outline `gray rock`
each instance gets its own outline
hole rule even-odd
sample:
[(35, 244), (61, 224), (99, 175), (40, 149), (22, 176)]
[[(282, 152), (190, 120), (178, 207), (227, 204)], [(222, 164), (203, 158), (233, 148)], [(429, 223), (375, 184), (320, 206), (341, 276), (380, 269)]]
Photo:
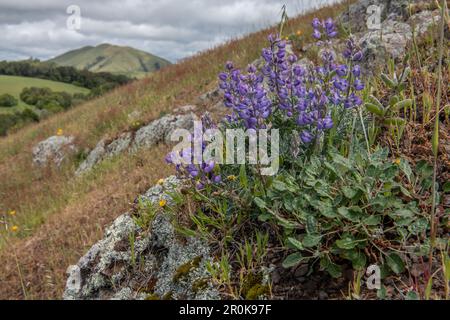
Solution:
[(128, 149), (132, 141), (132, 134), (131, 132), (127, 132), (122, 134), (118, 137), (118, 138), (109, 144), (106, 148), (106, 153), (108, 157), (112, 157), (117, 155)]
[(379, 31), (371, 31), (366, 33), (360, 38), (359, 43), (363, 51), (364, 57), (363, 63), (367, 66), (382, 65), (381, 61), (385, 60), (386, 56), (387, 55), (393, 58), (398, 58), (404, 55), (408, 43), (412, 38), (412, 29), (407, 23), (391, 20), (387, 20), (382, 23), (382, 29)]
[(197, 99), (199, 104), (202, 105), (207, 105), (213, 103), (218, 99), (220, 98), (220, 90), (217, 88), (203, 94)]
[(170, 137), (172, 133), (175, 129), (182, 129), (193, 130), (194, 121), (196, 118), (195, 114), (191, 113), (186, 115), (169, 115), (161, 118), (152, 122), (148, 125), (141, 128), (136, 132), (135, 137), (133, 143), (133, 149), (135, 150), (142, 147), (149, 147), (161, 142), (170, 142)]
[(75, 175), (79, 175), (91, 169), (99, 162), (105, 157), (106, 151), (106, 146), (105, 141), (103, 138), (96, 146), (88, 155), (86, 159), (81, 163), (77, 169)]
[(430, 27), (434, 25), (438, 25), (440, 21), (440, 14), (438, 10), (433, 11), (429, 11), (425, 10), (427, 11), (422, 11), (414, 15), (410, 18), (409, 22), (415, 26), (415, 34), (416, 36), (420, 36), (424, 34), (428, 31)]
[(409, 2), (414, 3), (425, 2), (422, 0), (361, 0), (349, 6), (348, 10), (341, 15), (339, 19), (352, 33), (364, 32), (368, 30), (367, 23), (371, 14), (367, 9), (371, 6), (379, 6), (381, 15), (380, 18), (382, 22), (386, 20), (393, 20), (403, 22), (407, 20), (409, 16), (408, 6)]
[(74, 136), (53, 136), (43, 141), (42, 141), (35, 146), (32, 151), (33, 157), (33, 163), (38, 166), (44, 166), (52, 162), (58, 166), (60, 166), (64, 159), (69, 155), (74, 153), (78, 150), (74, 143)]
[[(161, 212), (156, 214), (148, 230), (138, 225), (130, 214), (125, 214), (116, 219), (112, 225), (106, 230), (104, 238), (93, 246), (79, 261), (76, 266), (71, 266), (68, 270), (69, 275), (63, 299), (118, 299), (122, 300), (139, 299), (144, 299), (149, 296), (161, 298), (168, 297), (175, 299), (216, 299), (220, 298), (218, 290), (213, 285), (206, 267), (207, 262), (213, 263), (210, 254), (210, 249), (202, 240), (192, 237), (182, 239), (176, 234), (169, 218)], [(163, 197), (171, 200), (169, 194), (181, 185), (181, 181), (172, 175), (162, 183), (151, 188), (139, 199), (142, 205), (154, 205)]]
[(184, 113), (193, 112), (198, 108), (194, 105), (186, 105), (174, 109), (174, 113)]
[(172, 132), (176, 129), (183, 129), (192, 130), (194, 122), (193, 122), (196, 118), (195, 114), (189, 113), (190, 114), (170, 115), (166, 116), (152, 122), (148, 125), (141, 128), (134, 134), (131, 132), (122, 133), (118, 138), (107, 144), (105, 140), (101, 140), (93, 150), (89, 154), (85, 161), (82, 162), (76, 171), (76, 175), (80, 175), (87, 171), (91, 170), (97, 164), (106, 159), (111, 158), (127, 151), (135, 152), (139, 149), (145, 147), (147, 148), (159, 143), (170, 143), (170, 137)]
[[(346, 24), (350, 25), (356, 41), (361, 48), (364, 55), (361, 65), (365, 73), (372, 74), (377, 71), (376, 66), (384, 66), (387, 59), (391, 58), (398, 59), (402, 58), (406, 52), (408, 45), (413, 40), (413, 25), (414, 27), (415, 35), (419, 37), (423, 35), (433, 24), (438, 23), (440, 19), (438, 11), (422, 11), (417, 13), (410, 17), (408, 9), (408, 1), (402, 0), (395, 1), (385, 0), (361, 0), (350, 6), (349, 11), (343, 14), (340, 19)], [(382, 9), (380, 30), (368, 30), (366, 25), (367, 21), (367, 8), (371, 5), (377, 5)], [(416, 0), (411, 3), (420, 3), (423, 1)]]

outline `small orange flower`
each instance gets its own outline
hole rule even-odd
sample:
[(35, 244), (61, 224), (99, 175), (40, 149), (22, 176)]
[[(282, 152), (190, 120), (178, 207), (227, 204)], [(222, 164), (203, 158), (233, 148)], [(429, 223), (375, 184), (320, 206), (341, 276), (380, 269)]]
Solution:
[(19, 229), (20, 228), (16, 225), (15, 225), (11, 227), (11, 231), (13, 232), (17, 232)]
[(300, 30), (298, 30), (296, 34), (298, 35), (296, 36), (301, 36), (302, 35), (302, 31)]
[(164, 207), (167, 203), (168, 202), (164, 199), (162, 199), (159, 201), (159, 205), (160, 207)]
[(394, 160), (394, 162), (396, 165), (400, 165), (401, 161), (398, 157), (397, 159)]
[(57, 131), (57, 136), (62, 136), (63, 135), (63, 131), (60, 127)]

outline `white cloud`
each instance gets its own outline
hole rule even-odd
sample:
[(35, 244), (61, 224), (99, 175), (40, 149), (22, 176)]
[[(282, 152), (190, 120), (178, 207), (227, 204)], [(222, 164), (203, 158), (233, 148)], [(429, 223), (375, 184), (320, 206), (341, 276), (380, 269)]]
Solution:
[[(0, 59), (22, 59), (31, 56), (44, 59), (87, 45), (94, 45), (105, 42), (136, 47), (174, 61), (213, 46), (230, 38), (262, 28), (278, 21), (281, 7), (286, 2), (290, 16), (312, 7), (333, 2), (338, 0), (287, 0), (283, 1), (269, 0), (189, 0), (108, 0), (104, 1), (82, 0), (41, 0), (37, 1), (21, 0), (0, 0)], [(72, 4), (78, 4), (81, 9), (82, 21), (81, 30), (75, 31), (66, 29), (66, 8)]]

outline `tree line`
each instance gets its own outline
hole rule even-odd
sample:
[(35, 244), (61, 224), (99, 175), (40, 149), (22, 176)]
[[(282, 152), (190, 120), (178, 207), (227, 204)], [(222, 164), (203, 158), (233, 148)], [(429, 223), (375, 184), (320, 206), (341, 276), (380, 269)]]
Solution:
[(73, 67), (63, 66), (58, 66), (54, 63), (42, 62), (37, 59), (28, 59), (30, 60), (16, 61), (0, 61), (0, 75), (6, 75), (30, 77), (66, 83), (86, 88), (91, 90), (91, 96), (98, 96), (118, 86), (123, 85), (131, 81), (132, 79), (124, 75), (118, 75), (105, 72), (94, 73), (87, 70), (79, 70)]

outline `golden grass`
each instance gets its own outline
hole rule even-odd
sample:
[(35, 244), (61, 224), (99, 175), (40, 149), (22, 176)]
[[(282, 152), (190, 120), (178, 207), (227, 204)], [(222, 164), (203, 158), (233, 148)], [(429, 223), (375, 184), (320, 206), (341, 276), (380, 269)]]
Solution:
[[(168, 147), (162, 146), (133, 155), (125, 154), (102, 164), (91, 173), (76, 180), (73, 175), (75, 163), (71, 163), (60, 169), (37, 169), (32, 166), (31, 149), (38, 142), (56, 133), (59, 127), (64, 130), (64, 134), (75, 136), (80, 149), (93, 147), (102, 137), (113, 137), (130, 127), (127, 115), (135, 110), (142, 113), (141, 122), (147, 122), (178, 106), (193, 103), (199, 95), (216, 86), (216, 78), (227, 60), (233, 60), (237, 66), (244, 66), (258, 57), (262, 47), (266, 45), (266, 36), (275, 30), (269, 28), (202, 53), (154, 74), (150, 77), (117, 89), (112, 93), (28, 127), (0, 140), (0, 211), (17, 210), (15, 221), (22, 229), (17, 236), (4, 235), (8, 240), (8, 246), (0, 244), (0, 299), (20, 299), (25, 297), (14, 257), (16, 251), (27, 298), (38, 299), (60, 298), (65, 284), (67, 266), (76, 262), (90, 246), (101, 238), (104, 227), (120, 214), (127, 211), (130, 202), (160, 178), (169, 174), (171, 169), (162, 162)], [(285, 30), (293, 33), (300, 29), (307, 35), (311, 30), (310, 23), (314, 15), (323, 18), (334, 16), (345, 8), (347, 4), (326, 7), (290, 20)]]

